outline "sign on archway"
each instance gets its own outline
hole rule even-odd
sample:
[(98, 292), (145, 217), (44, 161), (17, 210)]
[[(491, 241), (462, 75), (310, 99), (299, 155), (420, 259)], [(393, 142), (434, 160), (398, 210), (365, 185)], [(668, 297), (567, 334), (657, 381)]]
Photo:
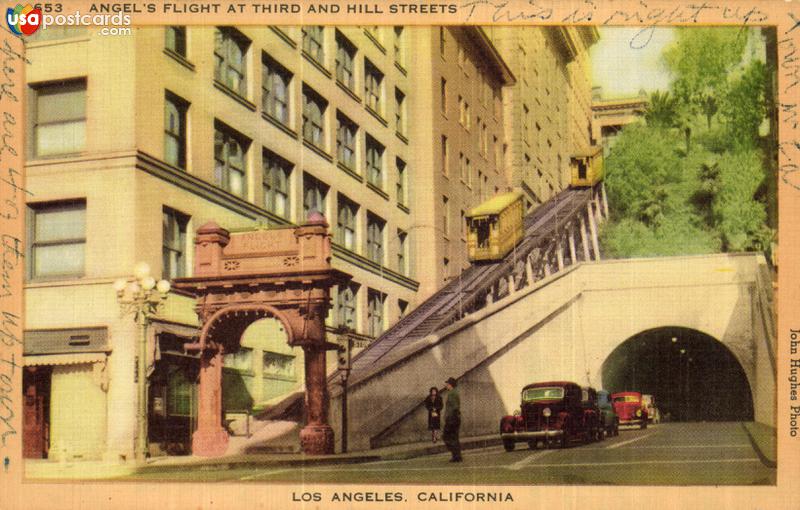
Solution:
[(186, 345), (187, 350), (199, 351), (201, 355), (197, 430), (193, 433), (192, 448), (194, 454), (204, 456), (220, 456), (226, 452), (229, 437), (222, 425), (222, 370), (224, 354), (237, 351), (244, 331), (254, 322), (263, 318), (272, 317), (281, 322), (287, 332), (289, 346), (300, 346), (304, 350), (307, 423), (299, 434), (303, 452), (310, 454), (333, 454), (334, 436), (327, 420), (328, 397), (326, 378), (326, 350), (336, 349), (336, 344), (326, 342), (324, 321), (330, 306), (330, 288), (349, 279), (348, 275), (331, 267), (331, 243), (327, 223), (322, 215), (313, 213), (305, 225), (298, 227), (231, 233), (212, 221), (198, 228), (195, 244), (194, 277), (175, 279), (175, 287), (193, 294), (197, 298), (196, 311), (202, 325), (198, 343)]

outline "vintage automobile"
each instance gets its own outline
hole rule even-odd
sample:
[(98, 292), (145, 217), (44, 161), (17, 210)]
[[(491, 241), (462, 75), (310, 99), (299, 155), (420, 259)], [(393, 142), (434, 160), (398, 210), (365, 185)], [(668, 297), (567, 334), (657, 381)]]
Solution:
[(647, 410), (642, 400), (642, 394), (639, 392), (627, 391), (615, 393), (611, 395), (614, 410), (618, 416), (620, 425), (638, 425), (643, 429), (647, 428), (648, 418)]
[(619, 433), (619, 418), (617, 415), (611, 402), (611, 397), (609, 392), (605, 390), (598, 390), (597, 393), (598, 406), (600, 414), (600, 421), (606, 436), (617, 436)]
[(642, 399), (646, 409), (647, 409), (648, 421), (652, 423), (656, 424), (660, 422), (660, 413), (656, 405), (655, 399), (653, 395), (642, 394)]
[(502, 418), (500, 422), (500, 434), (506, 451), (513, 451), (517, 442), (527, 442), (530, 448), (536, 448), (540, 441), (547, 447), (556, 444), (566, 447), (575, 440), (587, 442), (600, 439), (602, 436), (595, 390), (591, 388), (582, 388), (575, 382), (555, 381), (529, 384), (521, 391), (521, 407), (519, 412)]

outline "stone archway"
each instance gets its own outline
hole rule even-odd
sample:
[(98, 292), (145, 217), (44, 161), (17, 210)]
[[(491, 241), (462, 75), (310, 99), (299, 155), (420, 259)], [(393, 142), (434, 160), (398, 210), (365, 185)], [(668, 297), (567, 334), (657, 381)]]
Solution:
[(197, 299), (196, 310), (202, 326), (198, 342), (186, 345), (187, 350), (199, 351), (201, 355), (200, 380), (198, 395), (198, 426), (192, 438), (193, 454), (204, 456), (221, 456), (227, 448), (228, 436), (222, 425), (222, 370), (224, 353), (238, 350), (243, 332), (253, 323), (264, 318), (276, 318), (285, 328), (289, 345), (300, 347), (304, 350), (307, 422), (299, 435), (304, 453), (315, 454), (333, 453), (333, 432), (327, 421), (328, 397), (326, 379), (326, 352), (337, 347), (326, 341), (324, 320), (330, 305), (330, 288), (349, 279), (348, 275), (331, 267), (331, 249), (327, 223), (320, 214), (314, 213), (302, 227), (231, 233), (212, 222), (203, 225), (197, 232), (195, 243), (195, 271), (193, 277), (176, 279), (174, 287), (192, 293)]

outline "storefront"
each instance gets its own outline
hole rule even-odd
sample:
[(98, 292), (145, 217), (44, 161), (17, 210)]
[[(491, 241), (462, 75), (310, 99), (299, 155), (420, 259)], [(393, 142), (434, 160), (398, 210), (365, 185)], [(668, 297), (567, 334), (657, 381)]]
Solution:
[(23, 408), (23, 453), (26, 458), (46, 458), (59, 460), (86, 459), (100, 459), (106, 449), (107, 399), (108, 382), (107, 369), (109, 354), (107, 329), (103, 327), (71, 329), (33, 330), (26, 331), (24, 337)]

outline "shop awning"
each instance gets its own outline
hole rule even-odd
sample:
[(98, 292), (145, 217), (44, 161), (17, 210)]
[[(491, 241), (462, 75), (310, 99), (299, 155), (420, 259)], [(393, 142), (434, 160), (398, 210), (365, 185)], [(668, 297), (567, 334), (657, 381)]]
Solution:
[(94, 353), (81, 353), (59, 354), (37, 355), (29, 355), (23, 356), (23, 366), (62, 365), (86, 364), (106, 361), (107, 354), (104, 352), (96, 352)]

